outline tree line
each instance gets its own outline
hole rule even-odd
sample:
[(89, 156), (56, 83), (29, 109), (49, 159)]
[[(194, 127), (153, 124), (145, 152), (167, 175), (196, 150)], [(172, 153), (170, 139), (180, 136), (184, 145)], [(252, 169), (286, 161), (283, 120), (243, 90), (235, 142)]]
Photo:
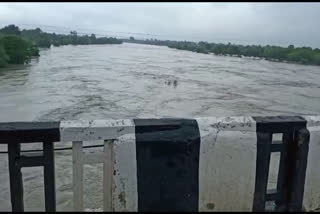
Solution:
[(294, 47), (292, 44), (287, 47), (273, 46), (268, 45), (264, 46), (258, 45), (242, 45), (227, 43), (229, 44), (202, 42), (160, 40), (154, 39), (138, 40), (133, 37), (121, 40), (111, 37), (96, 37), (95, 34), (79, 36), (76, 31), (71, 31), (69, 35), (43, 32), (40, 28), (25, 30), (27, 29), (20, 30), (18, 26), (13, 25), (9, 25), (0, 29), (0, 67), (6, 66), (8, 64), (22, 64), (27, 63), (35, 56), (39, 56), (39, 48), (50, 48), (51, 46), (72, 45), (108, 44), (120, 44), (123, 42), (164, 46), (181, 50), (185, 50), (207, 54), (212, 53), (218, 55), (243, 57), (258, 57), (273, 61), (290, 62), (308, 65), (320, 65), (320, 49), (317, 48), (313, 49), (310, 47)]
[(40, 28), (32, 29), (27, 30), (27, 29), (20, 30), (18, 26), (13, 25), (9, 25), (0, 29), (0, 67), (4, 67), (8, 64), (22, 64), (30, 62), (31, 58), (35, 56), (39, 56), (39, 48), (50, 48), (52, 44), (53, 46), (70, 45), (79, 45), (102, 44), (121, 44), (123, 41), (112, 37), (98, 37), (94, 34), (88, 35), (78, 35), (76, 31), (71, 31), (69, 35), (52, 33), (43, 32)]
[(129, 39), (123, 41), (131, 43), (146, 44), (164, 46), (181, 50), (185, 50), (194, 52), (207, 54), (212, 53), (218, 55), (243, 57), (241, 56), (250, 57), (257, 57), (272, 61), (289, 62), (302, 64), (309, 65), (320, 65), (320, 49), (318, 48), (313, 49), (310, 47), (294, 47), (294, 45), (289, 45), (288, 47), (272, 46), (268, 45), (264, 46), (258, 45), (242, 45), (227, 43), (229, 44), (216, 43), (202, 42), (180, 41), (160, 40), (154, 39), (140, 40), (134, 39), (134, 36)]

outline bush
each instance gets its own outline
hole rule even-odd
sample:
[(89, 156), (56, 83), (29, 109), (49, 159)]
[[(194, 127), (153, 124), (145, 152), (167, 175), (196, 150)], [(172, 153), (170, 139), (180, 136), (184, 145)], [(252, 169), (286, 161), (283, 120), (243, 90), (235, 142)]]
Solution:
[(4, 36), (0, 39), (0, 43), (2, 44), (4, 50), (8, 57), (8, 64), (22, 64), (30, 62), (31, 56), (35, 56), (39, 55), (39, 52), (36, 46), (35, 46), (30, 42), (26, 40), (25, 40), (18, 36), (8, 35), (9, 36)]
[(46, 38), (41, 38), (37, 41), (37, 45), (40, 47), (46, 48), (50, 48), (51, 44), (50, 40)]
[(317, 53), (317, 54), (313, 56), (313, 60), (315, 65), (320, 65), (320, 53)]
[(9, 58), (5, 51), (4, 46), (3, 48), (2, 44), (0, 44), (0, 67), (5, 67), (7, 65)]

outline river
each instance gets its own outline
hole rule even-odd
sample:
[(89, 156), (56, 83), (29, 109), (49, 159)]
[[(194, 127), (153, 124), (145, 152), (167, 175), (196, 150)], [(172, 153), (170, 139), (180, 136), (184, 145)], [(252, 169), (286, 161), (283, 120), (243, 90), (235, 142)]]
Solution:
[[(201, 54), (159, 46), (124, 43), (120, 45), (97, 45), (52, 47), (46, 50), (41, 50), (39, 59), (34, 59), (29, 65), (11, 66), (0, 70), (0, 122), (17, 121), (39, 121), (81, 119), (107, 119), (149, 117), (184, 117), (270, 115), (287, 115), (320, 114), (320, 66), (309, 66), (233, 57), (229, 57)], [(56, 173), (57, 211), (72, 209), (72, 182), (71, 151), (56, 152)], [(24, 194), (26, 211), (44, 209), (43, 192), (42, 170), (38, 168), (23, 169), (25, 188)], [(102, 194), (102, 176), (100, 165), (87, 165), (85, 169), (85, 194), (85, 206), (93, 208), (101, 206)], [(8, 178), (7, 155), (0, 153), (0, 211), (11, 210)], [(2, 151), (7, 149), (1, 146)]]

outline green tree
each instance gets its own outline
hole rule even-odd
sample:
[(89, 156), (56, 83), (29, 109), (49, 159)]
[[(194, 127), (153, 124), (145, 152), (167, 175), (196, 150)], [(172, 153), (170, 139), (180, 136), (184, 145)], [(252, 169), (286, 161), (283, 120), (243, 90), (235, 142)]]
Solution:
[(294, 45), (290, 45), (289, 44), (288, 49), (294, 49)]
[(3, 48), (2, 44), (0, 44), (0, 67), (5, 67), (8, 63), (9, 58), (5, 51), (4, 46)]
[(8, 63), (11, 64), (21, 64), (28, 63), (30, 60), (34, 51), (32, 48), (33, 46), (31, 43), (21, 38), (21, 37), (11, 35), (9, 36), (5, 36), (1, 38), (0, 42), (2, 45), (9, 59), (8, 58)]
[(41, 38), (36, 42), (39, 47), (48, 48), (50, 48), (51, 44), (51, 40), (50, 42), (49, 38), (44, 38), (46, 37), (42, 38)]
[(21, 32), (18, 26), (13, 25), (9, 25), (7, 26), (3, 27), (5, 28), (0, 29), (0, 33), (1, 33), (9, 35), (21, 35)]
[(72, 31), (70, 32), (71, 40), (71, 44), (76, 45), (77, 43), (77, 36), (78, 38), (77, 33), (76, 31)]
[(90, 38), (91, 42), (91, 43), (95, 43), (96, 38), (95, 34), (91, 34)]

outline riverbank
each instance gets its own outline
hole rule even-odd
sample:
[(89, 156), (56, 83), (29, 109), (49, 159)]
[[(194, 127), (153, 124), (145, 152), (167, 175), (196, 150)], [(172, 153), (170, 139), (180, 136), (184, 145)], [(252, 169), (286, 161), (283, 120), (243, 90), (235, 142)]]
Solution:
[(264, 46), (258, 45), (241, 45), (228, 43), (228, 44), (201, 42), (180, 41), (160, 40), (137, 40), (133, 39), (123, 41), (130, 43), (145, 44), (163, 46), (167, 46), (167, 47), (181, 50), (185, 50), (199, 53), (208, 54), (212, 53), (219, 56), (253, 57), (255, 59), (263, 59), (271, 61), (292, 63), (306, 65), (320, 65), (320, 49), (317, 48), (313, 49), (310, 47), (294, 47), (294, 44), (287, 47), (273, 46), (268, 45)]
[(22, 64), (29, 63), (32, 57), (35, 57), (40, 56), (38, 47), (30, 41), (26, 40), (21, 37), (13, 35), (1, 35), (0, 38), (0, 67), (5, 67), (9, 64)]
[(250, 57), (254, 59), (264, 59), (269, 61), (290, 63), (306, 65), (320, 65), (320, 49), (308, 47), (294, 47), (294, 45), (289, 45), (288, 47), (272, 46), (268, 45), (264, 46), (258, 45), (248, 45), (212, 43), (202, 41), (200, 42), (182, 41), (160, 40), (154, 39), (138, 40), (131, 37), (128, 39), (118, 39), (111, 37), (96, 37), (95, 34), (79, 36), (76, 31), (71, 31), (69, 35), (64, 34), (46, 33), (39, 28), (28, 30), (25, 29), (21, 30), (16, 25), (8, 25), (0, 30), (0, 67), (4, 67), (8, 64), (21, 64), (28, 63), (33, 56), (39, 56), (39, 48), (50, 48), (51, 46), (74, 45), (110, 44), (121, 44), (124, 42), (128, 43), (143, 44), (162, 46), (180, 50), (184, 50), (206, 54), (213, 54), (221, 56)]
[(26, 29), (20, 30), (18, 26), (13, 25), (9, 25), (0, 29), (0, 67), (5, 67), (9, 64), (25, 64), (30, 62), (31, 57), (39, 56), (39, 48), (50, 48), (51, 46), (74, 45), (106, 44), (122, 44), (122, 40), (117, 39), (112, 37), (96, 37), (95, 34), (79, 36), (76, 31), (71, 31), (69, 35), (50, 33), (43, 32), (40, 28), (33, 29), (27, 30)]

